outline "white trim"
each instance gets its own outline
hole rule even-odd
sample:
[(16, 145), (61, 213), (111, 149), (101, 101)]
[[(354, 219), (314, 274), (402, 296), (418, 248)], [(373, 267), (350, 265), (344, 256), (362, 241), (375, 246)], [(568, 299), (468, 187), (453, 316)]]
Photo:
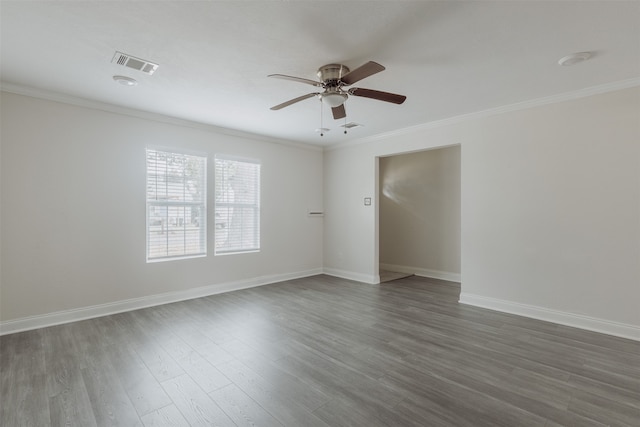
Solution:
[(323, 151), (323, 147), (297, 141), (276, 138), (235, 129), (221, 127), (213, 125), (141, 110), (116, 105), (40, 89), (33, 88), (6, 82), (0, 82), (0, 90), (9, 93), (67, 104), (92, 109), (170, 124), (227, 135), (283, 145), (315, 151)]
[(338, 143), (324, 147), (325, 152), (363, 144), (384, 140), (402, 135), (415, 133), (427, 130), (492, 116), (531, 108), (545, 105), (558, 103), (634, 87), (640, 85), (640, 77), (590, 87), (574, 91), (535, 99), (475, 112), (452, 117), (425, 123), (371, 136)]
[(290, 280), (322, 274), (322, 268), (297, 272), (264, 276), (254, 278), (199, 287), (186, 290), (171, 292), (80, 308), (33, 316), (0, 322), (0, 336), (13, 333), (46, 327), (109, 315), (186, 300), (265, 285)]
[(323, 273), (328, 275), (345, 279), (352, 280), (369, 284), (380, 284), (380, 275), (369, 275), (361, 273), (343, 270), (331, 268), (324, 268)]
[(380, 263), (380, 269), (396, 272), (411, 274), (422, 277), (439, 279), (459, 283), (461, 282), (461, 275), (457, 273), (448, 272), (421, 268), (408, 266)]
[(498, 299), (465, 293), (461, 293), (459, 303), (527, 317), (592, 331), (625, 338), (640, 341), (640, 327), (582, 315), (550, 309)]

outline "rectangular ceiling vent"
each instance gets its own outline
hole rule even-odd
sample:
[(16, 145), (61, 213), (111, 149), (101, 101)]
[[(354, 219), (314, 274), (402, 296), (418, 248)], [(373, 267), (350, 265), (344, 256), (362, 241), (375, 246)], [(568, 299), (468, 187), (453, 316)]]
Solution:
[(358, 127), (362, 127), (363, 125), (358, 123), (352, 122), (350, 122), (344, 125), (340, 125), (346, 129), (349, 129)]
[(145, 73), (151, 75), (157, 70), (158, 64), (153, 63), (149, 61), (134, 57), (130, 55), (120, 52), (116, 51), (113, 58), (111, 62), (120, 65), (128, 67)]

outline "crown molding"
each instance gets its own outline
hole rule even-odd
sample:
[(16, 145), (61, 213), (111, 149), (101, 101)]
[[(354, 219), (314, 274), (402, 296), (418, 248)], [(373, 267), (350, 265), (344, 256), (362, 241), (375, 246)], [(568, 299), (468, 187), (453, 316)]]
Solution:
[(249, 139), (314, 151), (331, 151), (364, 144), (383, 141), (391, 138), (464, 122), (535, 107), (563, 102), (625, 89), (640, 86), (640, 77), (585, 88), (578, 90), (516, 103), (494, 108), (424, 123), (371, 136), (342, 142), (326, 146), (319, 146), (286, 139), (279, 139), (267, 136), (203, 123), (115, 105), (45, 90), (0, 81), (0, 90), (5, 92), (42, 99), (144, 119), (202, 130), (230, 136)]
[(322, 147), (291, 140), (275, 138), (263, 135), (213, 125), (150, 112), (116, 105), (46, 90), (4, 82), (0, 82), (0, 91), (25, 96), (67, 104), (92, 109), (148, 120), (206, 131), (236, 137), (243, 138), (315, 151), (323, 151)]
[(541, 106), (563, 102), (640, 86), (640, 77), (636, 78), (613, 82), (555, 95), (535, 99), (457, 116), (425, 123), (367, 137), (343, 142), (325, 147), (323, 151), (331, 151), (359, 145), (381, 141), (398, 136), (421, 132), (427, 130), (456, 124), (468, 121), (531, 108)]

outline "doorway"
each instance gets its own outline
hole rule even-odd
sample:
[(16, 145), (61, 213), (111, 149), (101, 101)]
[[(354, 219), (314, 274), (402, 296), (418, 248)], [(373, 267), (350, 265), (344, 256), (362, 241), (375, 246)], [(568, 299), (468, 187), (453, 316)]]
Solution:
[(420, 276), (460, 282), (461, 236), (461, 147), (457, 145), (447, 147), (378, 158), (378, 251), (380, 282), (394, 280), (414, 274)]

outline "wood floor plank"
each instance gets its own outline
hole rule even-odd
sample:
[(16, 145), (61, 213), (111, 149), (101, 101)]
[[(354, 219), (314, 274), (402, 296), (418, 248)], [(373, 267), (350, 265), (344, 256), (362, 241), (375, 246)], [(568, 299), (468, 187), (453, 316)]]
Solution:
[(25, 366), (17, 376), (15, 385), (15, 389), (19, 391), (14, 398), (12, 403), (6, 402), (2, 404), (13, 405), (13, 410), (17, 411), (19, 415), (16, 419), (20, 422), (13, 425), (37, 426), (46, 425), (49, 421), (49, 401), (45, 393), (45, 375), (38, 365), (41, 362), (35, 361), (29, 367)]
[(91, 361), (89, 365), (81, 370), (83, 379), (91, 404), (91, 408), (95, 418), (96, 422), (99, 426), (107, 425), (112, 426), (126, 426), (131, 427), (143, 425), (129, 397), (121, 383), (115, 370), (111, 365), (106, 355), (95, 352), (91, 354)]
[(296, 402), (308, 410), (311, 411), (333, 399), (331, 396), (310, 384), (305, 382), (293, 372), (288, 369), (290, 365), (277, 363), (268, 359), (248, 345), (238, 340), (221, 345), (230, 353), (234, 355), (236, 359), (261, 377), (269, 380), (271, 385), (274, 386), (274, 392), (280, 394), (287, 394), (295, 397)]
[(409, 419), (413, 420), (418, 426), (431, 426), (435, 427), (439, 426), (446, 427), (452, 426), (461, 427), (478, 427), (477, 420), (471, 420), (456, 411), (451, 410), (444, 405), (429, 399), (420, 399), (414, 396), (406, 398), (396, 406), (395, 410), (405, 413)]
[(157, 409), (143, 416), (142, 421), (145, 427), (165, 427), (169, 426), (174, 427), (189, 427), (191, 426), (174, 404)]
[(178, 360), (178, 362), (181, 366), (194, 380), (204, 392), (208, 393), (231, 384), (231, 381), (225, 376), (215, 367), (205, 359), (199, 355), (195, 357), (185, 358)]
[(180, 337), (174, 333), (168, 333), (163, 336), (156, 338), (160, 346), (176, 361), (180, 359), (188, 359), (198, 353), (187, 343)]
[(92, 426), (96, 424), (88, 393), (81, 373), (82, 355), (76, 344), (71, 325), (61, 325), (55, 327), (43, 329), (43, 338), (47, 379), (46, 388), (50, 406), (50, 421), (52, 425), (71, 426)]
[(425, 358), (422, 362), (414, 365), (422, 372), (442, 378), (449, 382), (456, 384), (485, 395), (490, 396), (513, 407), (525, 410), (529, 413), (562, 425), (578, 425), (585, 426), (598, 423), (590, 423), (588, 418), (567, 410), (571, 396), (570, 387), (563, 387), (562, 383), (553, 384), (540, 378), (535, 379), (539, 382), (531, 383), (527, 381), (530, 377), (521, 380), (515, 375), (504, 374), (499, 371), (484, 372), (478, 369), (471, 369), (467, 366), (462, 366), (457, 363), (453, 363)]
[[(470, 386), (478, 382), (482, 385), (490, 385), (505, 391), (509, 395), (516, 393), (528, 398), (537, 399), (560, 410), (566, 410), (571, 398), (571, 387), (565, 380), (547, 376), (512, 365), (509, 359), (503, 360), (497, 355), (486, 356), (480, 352), (473, 353), (473, 357), (463, 351), (448, 354), (447, 359), (441, 358), (441, 354), (424, 351), (419, 354), (413, 355), (406, 360), (413, 368), (430, 373), (435, 372), (453, 381), (462, 382)], [(468, 378), (462, 381), (461, 376)]]
[(282, 424), (279, 422), (239, 388), (234, 384), (229, 385), (210, 393), (210, 396), (232, 420), (238, 426), (244, 426), (251, 427), (255, 426), (268, 427), (282, 427)]
[[(88, 396), (84, 387), (84, 381), (81, 384), (73, 388), (73, 391), (69, 391), (61, 392), (49, 398), (49, 406), (50, 416), (49, 425), (53, 427), (61, 426), (68, 427), (83, 427), (85, 426), (90, 427), (97, 426)], [(82, 390), (80, 397), (74, 394), (79, 392), (80, 386)], [(84, 401), (86, 395), (86, 402)]]
[(297, 396), (291, 392), (274, 378), (267, 380), (256, 373), (239, 361), (232, 361), (219, 366), (220, 370), (229, 378), (244, 392), (285, 426), (295, 426), (302, 425), (310, 427), (328, 427), (328, 425), (318, 418), (310, 411), (297, 401)]
[(384, 384), (389, 384), (397, 388), (405, 390), (408, 396), (416, 401), (428, 400), (431, 404), (440, 407), (443, 412), (455, 411), (459, 417), (463, 418), (465, 424), (472, 424), (478, 426), (542, 426), (546, 423), (544, 418), (500, 401), (490, 395), (469, 388), (464, 385), (449, 381), (436, 375), (431, 375), (416, 371), (410, 368), (398, 367), (392, 370), (380, 380)]
[(72, 333), (70, 325), (61, 325), (43, 329), (43, 338), (47, 376), (47, 382), (46, 389), (49, 396), (68, 391), (73, 385), (77, 385), (81, 379), (81, 353), (75, 346), (75, 340)]
[(336, 359), (326, 357), (314, 350), (310, 349), (287, 357), (281, 361), (275, 362), (281, 365), (288, 365), (288, 369), (302, 379), (319, 388), (328, 394), (357, 401), (362, 400), (377, 406), (381, 406), (391, 409), (402, 400), (402, 396), (398, 394), (396, 389), (387, 386), (349, 367)]
[(162, 382), (168, 379), (174, 378), (185, 373), (185, 372), (175, 360), (157, 343), (147, 343), (149, 344), (136, 345), (133, 347), (157, 381)]
[(49, 421), (49, 403), (46, 391), (46, 377), (44, 353), (42, 342), (41, 331), (36, 330), (22, 333), (14, 337), (1, 339), (0, 345), (8, 347), (2, 350), (0, 370), (2, 389), (0, 415), (0, 425), (15, 425), (34, 426), (47, 425)]
[(184, 417), (191, 426), (236, 426), (233, 422), (220, 408), (195, 382), (189, 375), (185, 374), (165, 381), (162, 384), (165, 390)]
[(635, 389), (623, 388), (616, 385), (606, 384), (599, 381), (577, 375), (572, 375), (567, 382), (572, 388), (573, 391), (577, 390), (590, 393), (604, 398), (626, 404), (640, 409), (640, 389)]
[(198, 323), (193, 327), (197, 329), (187, 329), (181, 334), (181, 338), (191, 346), (200, 356), (204, 358), (210, 363), (215, 366), (215, 365), (233, 360), (234, 357), (217, 344), (200, 330), (201, 324)]
[(151, 373), (145, 364), (140, 358), (137, 352), (130, 346), (112, 347), (107, 353), (110, 361), (119, 379), (137, 412), (140, 416), (164, 407), (173, 403), (167, 395), (161, 385)]
[(431, 425), (430, 421), (411, 418), (406, 412), (400, 411), (396, 407), (392, 409), (376, 404), (359, 396), (352, 396), (341, 396), (331, 401), (314, 411), (314, 414), (331, 426), (416, 426)]
[(611, 425), (627, 426), (640, 425), (640, 408), (622, 403), (583, 391), (575, 391), (569, 407), (569, 412), (586, 418), (595, 420), (604, 424)]

